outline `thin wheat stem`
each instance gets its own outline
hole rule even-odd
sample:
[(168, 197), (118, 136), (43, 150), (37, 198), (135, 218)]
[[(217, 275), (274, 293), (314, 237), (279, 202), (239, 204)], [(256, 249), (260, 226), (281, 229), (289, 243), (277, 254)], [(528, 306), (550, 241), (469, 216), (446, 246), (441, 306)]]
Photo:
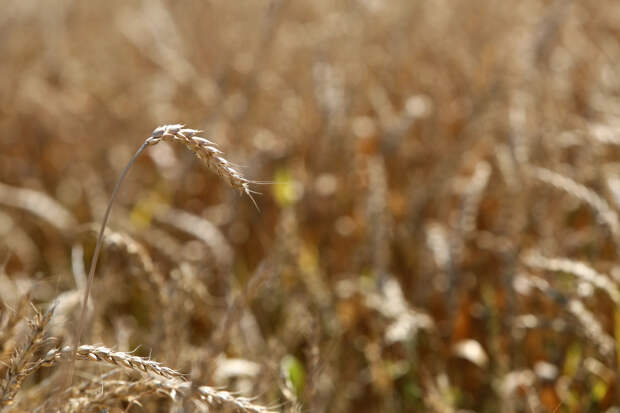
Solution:
[[(113, 204), (121, 184), (133, 164), (139, 156), (149, 144), (146, 140), (136, 152), (126, 166), (116, 183), (109, 202), (106, 209), (99, 232), (93, 256), (90, 267), (87, 281), (76, 334), (74, 344), (74, 355), (77, 350), (85, 327), (86, 312), (91, 288), (93, 283), (95, 270), (102, 247), (105, 230), (111, 211)], [(72, 355), (68, 377), (67, 387), (71, 385), (72, 380), (75, 367), (75, 356)]]

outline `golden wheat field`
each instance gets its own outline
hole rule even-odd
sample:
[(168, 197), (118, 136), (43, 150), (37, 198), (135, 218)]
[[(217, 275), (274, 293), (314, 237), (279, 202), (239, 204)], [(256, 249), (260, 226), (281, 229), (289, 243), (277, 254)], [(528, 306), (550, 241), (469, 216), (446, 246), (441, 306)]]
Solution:
[(322, 412), (553, 413), (620, 412), (620, 8), (618, 0), (128, 0), (1, 0), (0, 13), (0, 412), (184, 413), (189, 412)]

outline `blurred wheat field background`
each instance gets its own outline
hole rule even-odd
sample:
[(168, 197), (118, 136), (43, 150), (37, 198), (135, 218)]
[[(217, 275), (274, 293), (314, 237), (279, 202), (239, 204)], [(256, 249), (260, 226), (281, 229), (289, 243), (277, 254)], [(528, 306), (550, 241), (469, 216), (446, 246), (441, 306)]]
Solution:
[[(481, 412), (620, 412), (620, 2), (609, 0), (349, 0), (145, 1), (5, 0), (0, 3), (0, 393), (0, 412)], [(222, 170), (169, 141), (150, 146), (141, 154), (124, 181), (107, 227), (78, 350), (72, 350), (97, 233), (116, 181), (138, 147), (160, 125), (181, 123), (202, 131), (209, 157), (222, 152), (240, 177), (269, 183), (251, 186), (257, 205), (221, 180)], [(77, 359), (72, 383), (67, 387), (68, 364)], [(230, 185), (243, 189), (243, 182), (224, 175)]]

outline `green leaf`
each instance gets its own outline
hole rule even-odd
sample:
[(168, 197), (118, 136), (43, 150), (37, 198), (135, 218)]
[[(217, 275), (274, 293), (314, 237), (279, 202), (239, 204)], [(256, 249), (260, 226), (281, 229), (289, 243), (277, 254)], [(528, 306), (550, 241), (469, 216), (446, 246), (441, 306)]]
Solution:
[(297, 358), (292, 355), (286, 355), (281, 361), (281, 371), (287, 385), (292, 392), (299, 398), (301, 397), (305, 385), (306, 373), (304, 366)]

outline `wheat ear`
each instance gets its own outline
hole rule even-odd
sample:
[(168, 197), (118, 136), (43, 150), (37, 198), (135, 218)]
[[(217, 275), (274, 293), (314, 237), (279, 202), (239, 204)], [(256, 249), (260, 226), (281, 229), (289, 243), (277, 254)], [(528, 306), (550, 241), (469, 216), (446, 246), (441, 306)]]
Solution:
[(149, 145), (157, 144), (161, 141), (176, 142), (182, 143), (190, 150), (214, 172), (227, 182), (229, 186), (247, 194), (252, 200), (256, 206), (252, 193), (256, 193), (249, 187), (253, 182), (245, 178), (235, 169), (231, 163), (221, 156), (223, 152), (219, 150), (213, 142), (205, 138), (198, 136), (202, 131), (193, 129), (186, 128), (180, 124), (160, 126), (153, 131), (152, 136), (147, 139), (145, 143)]
[[(101, 249), (104, 233), (115, 198), (122, 182), (133, 164), (146, 147), (163, 141), (176, 142), (181, 142), (201, 160), (214, 172), (224, 180), (228, 185), (245, 193), (249, 196), (256, 207), (258, 207), (251, 193), (256, 193), (249, 187), (253, 182), (243, 177), (233, 166), (229, 161), (222, 157), (222, 153), (211, 140), (198, 136), (202, 131), (186, 128), (180, 124), (173, 124), (158, 127), (154, 129), (150, 137), (146, 139), (129, 161), (116, 183), (105, 212), (99, 232), (95, 249), (91, 263), (80, 314), (74, 346), (74, 353), (77, 351), (85, 325), (86, 312), (90, 291), (93, 283), (94, 275)], [(75, 355), (71, 360), (67, 386), (71, 385), (75, 364)]]
[[(84, 361), (110, 364), (140, 374), (145, 380), (127, 384), (131, 386), (140, 386), (143, 390), (163, 393), (174, 399), (176, 394), (186, 397), (190, 397), (197, 400), (214, 406), (219, 405), (230, 406), (241, 412), (266, 413), (274, 413), (274, 411), (260, 405), (254, 404), (250, 398), (238, 396), (226, 391), (207, 386), (200, 386), (187, 380), (182, 373), (167, 367), (156, 361), (122, 352), (115, 351), (106, 347), (86, 345), (82, 345), (75, 351), (69, 346), (49, 350), (45, 356), (32, 365), (31, 370), (35, 371), (42, 366), (50, 367), (69, 356)], [(104, 392), (101, 396), (106, 397), (114, 396), (114, 390), (111, 394)], [(86, 399), (81, 401), (90, 402), (94, 401)]]
[(33, 361), (35, 353), (45, 344), (44, 331), (50, 320), (54, 310), (53, 305), (45, 314), (41, 314), (34, 306), (35, 316), (33, 320), (29, 321), (30, 328), (30, 332), (24, 344), (16, 348), (6, 364), (6, 371), (3, 378), (0, 381), (0, 411), (5, 406), (12, 404), (15, 396), (24, 381), (33, 371), (28, 365)]

